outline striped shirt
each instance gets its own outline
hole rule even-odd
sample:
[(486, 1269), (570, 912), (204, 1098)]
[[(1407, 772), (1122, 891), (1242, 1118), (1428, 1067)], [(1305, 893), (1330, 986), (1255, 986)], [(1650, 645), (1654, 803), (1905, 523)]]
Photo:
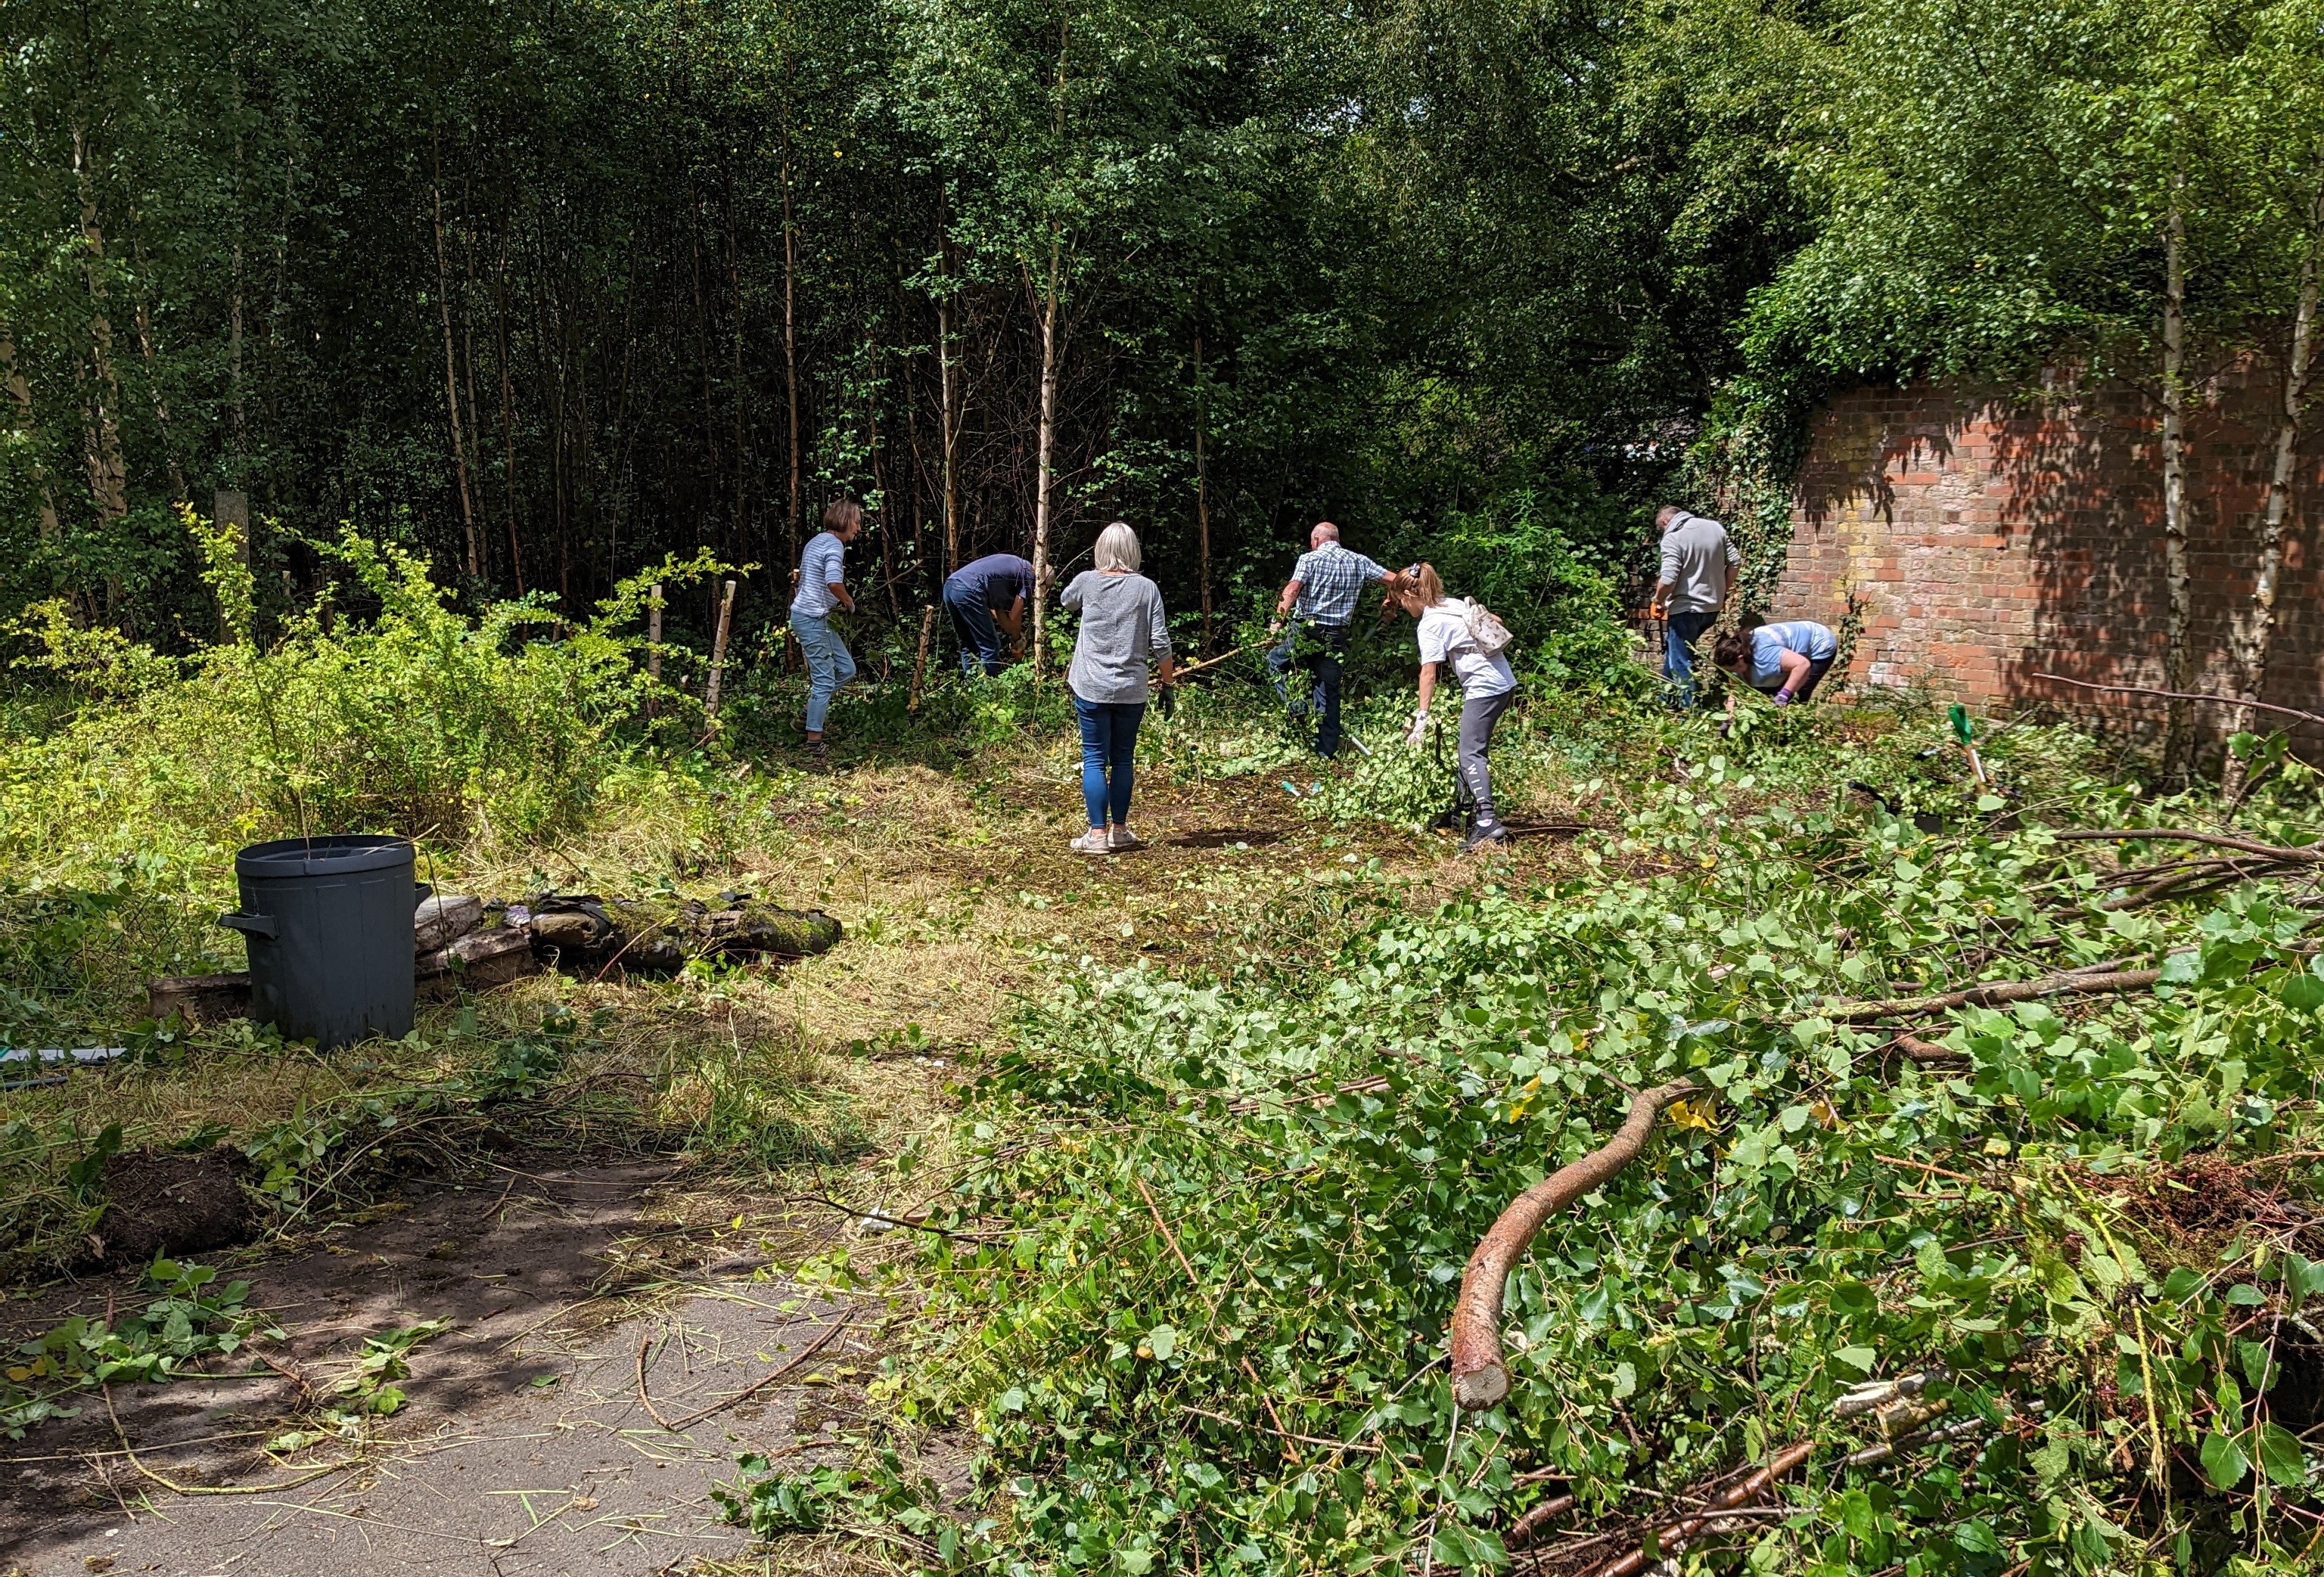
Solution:
[(791, 606), (792, 613), (825, 617), (839, 605), (828, 586), (843, 582), (845, 545), (838, 536), (825, 530), (813, 537), (801, 551), (798, 581)]
[(1336, 540), (1299, 556), (1291, 577), (1300, 586), (1294, 610), (1299, 618), (1327, 626), (1344, 626), (1351, 622), (1359, 597), (1369, 584), (1384, 581), (1389, 573), (1369, 558), (1348, 549)]

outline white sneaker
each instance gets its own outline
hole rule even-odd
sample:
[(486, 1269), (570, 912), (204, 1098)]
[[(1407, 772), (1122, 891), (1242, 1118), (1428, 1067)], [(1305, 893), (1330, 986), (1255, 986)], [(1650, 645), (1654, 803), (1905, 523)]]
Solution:
[(1073, 840), (1069, 846), (1074, 851), (1084, 854), (1100, 855), (1110, 853), (1113, 849), (1107, 834), (1103, 829), (1091, 829), (1083, 835)]
[(1108, 836), (1111, 852), (1124, 852), (1135, 850), (1144, 846), (1141, 840), (1127, 826), (1114, 826)]

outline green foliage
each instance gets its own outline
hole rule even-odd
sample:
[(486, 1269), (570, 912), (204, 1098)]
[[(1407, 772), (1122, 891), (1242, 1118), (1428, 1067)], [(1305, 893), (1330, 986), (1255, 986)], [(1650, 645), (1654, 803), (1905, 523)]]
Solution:
[(115, 1383), (160, 1384), (180, 1377), (205, 1357), (230, 1355), (263, 1327), (259, 1314), (244, 1308), (251, 1288), (245, 1280), (218, 1284), (213, 1268), (159, 1258), (143, 1273), (143, 1286), (156, 1295), (141, 1310), (113, 1323), (79, 1314), (16, 1346), (0, 1367), (0, 1432), (15, 1440), (45, 1418), (75, 1416), (79, 1410), (61, 1399)]
[[(2147, 1543), (2183, 1545), (2203, 1568), (2304, 1540), (2303, 1406), (2253, 1341), (2251, 1314), (2289, 1319), (2324, 1282), (2253, 1216), (2193, 1231), (2172, 1190), (2226, 1187), (2240, 1162), (2272, 1157), (2265, 1176), (2306, 1193), (2323, 1003), (2311, 915), (2246, 890), (2204, 912), (2110, 911), (2084, 846), (1987, 820), (2003, 803), (1960, 799), (1959, 769), (1932, 766), (1915, 746), (1944, 737), (1932, 721), (1866, 747), (1821, 740), (1803, 720), (1712, 752), (1692, 745), (1667, 782), (1646, 784), (1583, 842), (1580, 873), (1523, 894), (1489, 887), (1427, 913), (1390, 915), (1308, 967), (1185, 982), (1146, 970), (1090, 971), (1026, 1015), (1016, 1046), (974, 1093), (973, 1148), (924, 1240), (921, 1359), (893, 1383), (906, 1419), (974, 1429), (984, 1447), (978, 1521), (953, 1557), (972, 1569), (1351, 1568), (1432, 1548), (1442, 1563), (1499, 1564), (1498, 1528), (1542, 1492), (1522, 1475), (1569, 1478), (1585, 1517), (1611, 1513), (1632, 1484), (1669, 1495), (1808, 1435), (1828, 1466), (1784, 1493), (1787, 1517), (1757, 1537), (1751, 1569), (1971, 1572), (2032, 1560), (2045, 1571), (2124, 1570)], [(1647, 1157), (1553, 1224), (1512, 1280), (1506, 1319), (1517, 1388), (1501, 1406), (1454, 1417), (1437, 1360), (1462, 1266), (1511, 1197), (1604, 1139), (1631, 1091), (1683, 1073), (1702, 1087), (1669, 1114)], [(1886, 1032), (1849, 1027), (1834, 1001), (2128, 956), (2163, 961), (2153, 995), (1958, 1010), (1921, 1030), (1960, 1056), (1927, 1069), (1886, 1054)], [(1830, 1415), (1848, 1386), (1929, 1370), (1928, 1400), (1986, 1427), (1889, 1462), (1840, 1468), (1864, 1438)], [(1993, 742), (2051, 816), (2135, 815), (2131, 791), (2079, 771), (2065, 735)], [(831, 1525), (835, 1486), (770, 1477), (749, 1502), (766, 1529)], [(1841, 785), (1950, 779), (1945, 830), (1927, 832)], [(847, 1489), (855, 1515), (898, 1518), (924, 1503), (908, 1474), (873, 1466)], [(2149, 1462), (2197, 1463), (2216, 1487), (2167, 1508), (2142, 1494)]]

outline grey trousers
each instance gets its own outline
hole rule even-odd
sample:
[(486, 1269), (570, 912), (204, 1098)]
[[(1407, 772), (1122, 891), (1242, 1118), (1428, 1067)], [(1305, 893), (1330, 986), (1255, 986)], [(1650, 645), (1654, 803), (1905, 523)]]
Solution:
[(1489, 697), (1464, 697), (1460, 721), (1456, 761), (1458, 772), (1474, 805), (1474, 825), (1486, 827), (1496, 824), (1487, 754), (1497, 723), (1514, 701), (1515, 690)]

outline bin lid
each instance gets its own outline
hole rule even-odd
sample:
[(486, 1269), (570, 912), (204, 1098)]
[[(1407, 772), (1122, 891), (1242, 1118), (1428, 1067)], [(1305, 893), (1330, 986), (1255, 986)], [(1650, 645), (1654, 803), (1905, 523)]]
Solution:
[(236, 876), (264, 880), (294, 879), (308, 876), (342, 875), (413, 865), (415, 849), (409, 839), (390, 835), (340, 835), (306, 838), (290, 838), (248, 846), (236, 853)]

